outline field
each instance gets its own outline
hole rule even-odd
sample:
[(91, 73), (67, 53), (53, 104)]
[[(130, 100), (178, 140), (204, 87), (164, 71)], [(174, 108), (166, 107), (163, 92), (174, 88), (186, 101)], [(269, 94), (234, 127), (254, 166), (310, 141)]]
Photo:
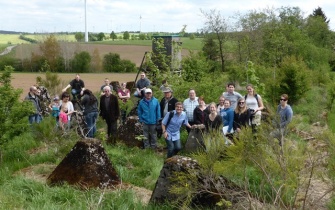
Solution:
[[(20, 34), (0, 34), (0, 45), (3, 44), (9, 44), (7, 43), (16, 44), (25, 44), (29, 43), (29, 42), (19, 39)], [(68, 35), (64, 34), (56, 34), (56, 36), (58, 40), (67, 41), (71, 42), (76, 41), (74, 35), (72, 34)], [(39, 35), (30, 34), (29, 35), (25, 35), (26, 37), (37, 40), (38, 41), (42, 41), (45, 39), (46, 35), (42, 35), (38, 34)]]
[[(70, 43), (61, 43), (62, 53), (63, 51), (63, 56), (69, 56), (65, 59), (70, 59), (75, 52), (86, 51), (92, 55), (94, 50), (98, 50), (101, 58), (106, 54), (111, 53), (118, 53), (122, 59), (127, 59), (135, 63), (139, 67), (143, 58), (145, 51), (151, 51), (151, 46), (145, 46), (123, 45), (110, 45), (94, 44), (76, 43), (72, 42)], [(39, 53), (39, 45), (35, 44), (23, 44), (25, 45), (20, 45), (15, 48), (15, 57), (20, 59), (30, 58), (32, 52)], [(187, 54), (188, 52), (187, 50), (183, 50), (182, 54)]]
[[(104, 79), (108, 77), (110, 81), (117, 81), (121, 82), (126, 81), (124, 82), (134, 81), (136, 76), (136, 73), (126, 73), (122, 74), (112, 73), (105, 73), (93, 74), (85, 73), (87, 74), (82, 73), (84, 74), (80, 74), (82, 79), (85, 83), (86, 88), (89, 89), (93, 92), (100, 91), (100, 87), (104, 84)], [(40, 77), (45, 78), (44, 74), (42, 73), (12, 73), (12, 85), (13, 87), (22, 89), (23, 91), (21, 98), (22, 100), (26, 96), (29, 91), (29, 87), (35, 84), (36, 84), (36, 77), (38, 76), (42, 76)], [(58, 74), (58, 75), (64, 82), (65, 87), (68, 83), (71, 80), (75, 78), (75, 74)]]

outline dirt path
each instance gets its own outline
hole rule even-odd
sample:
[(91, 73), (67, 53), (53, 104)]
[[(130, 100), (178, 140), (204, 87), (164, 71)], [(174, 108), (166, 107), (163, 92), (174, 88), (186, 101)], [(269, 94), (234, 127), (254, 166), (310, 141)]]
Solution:
[(5, 48), (5, 49), (1, 54), (0, 52), (0, 56), (6, 55), (7, 54), (11, 52), (13, 48), (14, 48), (18, 45), (11, 45), (13, 46), (9, 46)]

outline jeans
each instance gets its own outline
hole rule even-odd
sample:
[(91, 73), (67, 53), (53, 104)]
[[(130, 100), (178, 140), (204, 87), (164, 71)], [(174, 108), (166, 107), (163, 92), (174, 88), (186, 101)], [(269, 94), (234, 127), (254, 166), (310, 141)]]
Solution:
[(36, 123), (40, 123), (42, 119), (42, 116), (39, 114), (32, 114), (34, 115), (30, 115), (29, 118), (29, 123), (31, 124)]
[(177, 154), (181, 149), (181, 142), (179, 138), (179, 140), (175, 140), (175, 141), (165, 139), (167, 146), (168, 151), (167, 154), (167, 158), (169, 158)]
[(73, 97), (73, 99), (76, 99), (76, 95), (80, 95), (81, 90), (72, 89), (71, 92), (71, 93)]
[(151, 147), (152, 148), (156, 148), (157, 144), (157, 139), (156, 124), (150, 125), (152, 124), (143, 124), (143, 134), (145, 138), (144, 139), (143, 141), (144, 145), (144, 149), (149, 148), (150, 145)]
[(92, 113), (87, 113), (85, 116), (85, 120), (87, 125), (88, 131), (87, 137), (92, 138), (93, 138), (95, 133), (96, 133), (96, 121), (98, 116), (98, 112), (90, 112)]

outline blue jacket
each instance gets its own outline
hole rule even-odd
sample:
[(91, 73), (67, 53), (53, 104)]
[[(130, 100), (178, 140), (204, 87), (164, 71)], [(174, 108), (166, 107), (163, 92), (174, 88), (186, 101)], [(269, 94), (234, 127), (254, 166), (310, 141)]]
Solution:
[(230, 133), (233, 127), (234, 117), (234, 110), (230, 108), (226, 109), (222, 109), (220, 112), (221, 117), (222, 115), (223, 126), (228, 126), (228, 132)]
[(151, 100), (147, 101), (145, 98), (141, 99), (141, 100), (138, 106), (138, 110), (139, 122), (151, 125), (156, 124), (161, 117), (160, 105), (158, 101), (155, 97), (152, 97)]
[(293, 115), (293, 111), (290, 105), (285, 105), (287, 106), (283, 109), (282, 110), (281, 105), (278, 105), (277, 110), (277, 114), (279, 114), (280, 118), (280, 127), (283, 128), (287, 126), (292, 120)]

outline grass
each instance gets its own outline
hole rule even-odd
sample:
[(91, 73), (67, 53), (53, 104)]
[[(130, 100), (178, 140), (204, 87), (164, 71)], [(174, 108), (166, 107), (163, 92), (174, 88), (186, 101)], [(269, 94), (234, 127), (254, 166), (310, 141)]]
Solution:
[[(40, 174), (46, 176), (52, 172), (54, 166), (60, 163), (60, 162), (71, 149), (79, 138), (76, 134), (70, 134), (70, 136), (63, 137), (54, 132), (53, 127), (49, 122), (54, 122), (54, 118), (48, 117), (43, 119), (43, 123), (32, 127), (32, 131), (15, 138), (2, 147), (2, 159), (0, 173), (0, 208), (15, 209), (126, 209), (172, 209), (168, 206), (162, 206), (144, 205), (136, 195), (133, 190), (118, 189), (111, 191), (106, 191), (95, 189), (84, 191), (80, 190), (75, 187), (65, 185), (56, 187), (51, 187), (40, 181), (28, 177), (18, 172), (27, 167), (41, 165), (32, 170), (36, 175)], [(122, 144), (118, 144), (115, 146), (107, 145), (103, 142), (105, 150), (123, 182), (139, 187), (145, 188), (149, 190), (153, 190), (163, 164), (165, 158), (165, 154), (158, 154), (151, 150), (142, 150), (138, 148), (130, 148)], [(99, 123), (99, 129), (103, 129), (105, 123)]]
[[(90, 42), (92, 43), (97, 44), (101, 44), (120, 45), (133, 45), (146, 46), (150, 46), (152, 45), (152, 41), (150, 40), (131, 40), (115, 39), (114, 41), (112, 40), (107, 40), (99, 42)], [(203, 38), (197, 38), (193, 40), (190, 39), (186, 37), (182, 37), (181, 40), (183, 49), (194, 50), (201, 50), (203, 44), (202, 43)]]
[(13, 44), (30, 43), (29, 42), (19, 39), (20, 34), (0, 34), (0, 43), (1, 45), (4, 44), (6, 45)]
[[(116, 39), (113, 41), (110, 39), (106, 40), (86, 43), (84, 44), (88, 44), (119, 45), (130, 45), (147, 46), (151, 46), (153, 41), (149, 40), (130, 40)], [(9, 43), (14, 44), (29, 43), (29, 42), (19, 39), (20, 34), (0, 34), (0, 50), (5, 47), (9, 45)], [(201, 50), (202, 46), (202, 38), (196, 38), (192, 40), (187, 37), (181, 37), (182, 47), (183, 49), (194, 50)], [(71, 42), (76, 42), (74, 34), (55, 34), (56, 38), (60, 41)], [(26, 37), (36, 40), (42, 43), (45, 39), (47, 35), (37, 34), (27, 34)]]
[[(0, 34), (0, 45), (19, 44), (23, 43), (25, 44), (29, 43), (29, 42), (19, 39), (20, 34)], [(75, 34), (67, 34), (69, 35), (63, 34), (57, 34), (55, 35), (58, 41), (65, 41), (72, 42), (76, 41), (74, 35)], [(37, 34), (29, 34), (24, 36), (26, 36), (26, 37), (37, 40), (38, 41), (43, 41), (47, 35)]]

